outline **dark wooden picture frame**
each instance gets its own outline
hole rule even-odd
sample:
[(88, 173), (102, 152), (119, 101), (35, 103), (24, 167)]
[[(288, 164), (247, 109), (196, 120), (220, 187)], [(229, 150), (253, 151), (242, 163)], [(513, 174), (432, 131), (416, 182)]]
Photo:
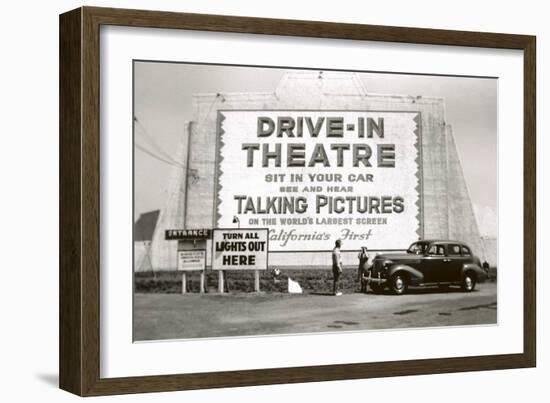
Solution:
[[(536, 41), (534, 36), (320, 22), (193, 14), (83, 7), (60, 15), (60, 315), (60, 388), (82, 396), (226, 387), (335, 380), (532, 367), (536, 365), (536, 144)], [(116, 378), (100, 378), (100, 292), (99, 265), (100, 229), (99, 115), (100, 25), (112, 25), (324, 38), (460, 46), (522, 50), (524, 63), (524, 246), (524, 306), (524, 353), (498, 355), (318, 366)]]

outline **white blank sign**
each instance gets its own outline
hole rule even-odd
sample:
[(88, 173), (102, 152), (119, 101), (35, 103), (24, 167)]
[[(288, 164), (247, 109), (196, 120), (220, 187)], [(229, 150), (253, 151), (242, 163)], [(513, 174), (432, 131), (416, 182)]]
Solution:
[(177, 264), (178, 262), (178, 271), (185, 271), (204, 270), (206, 265), (206, 250), (179, 250), (178, 253)]

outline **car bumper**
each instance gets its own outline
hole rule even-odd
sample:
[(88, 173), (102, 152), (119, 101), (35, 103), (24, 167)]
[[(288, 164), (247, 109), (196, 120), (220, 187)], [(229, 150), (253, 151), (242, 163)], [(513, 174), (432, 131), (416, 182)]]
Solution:
[(379, 285), (383, 284), (387, 282), (387, 278), (384, 278), (377, 274), (378, 275), (372, 275), (374, 274), (370, 271), (369, 271), (367, 276), (363, 276), (363, 281), (370, 283), (379, 284)]
[(385, 284), (387, 281), (387, 279), (381, 278), (365, 278), (365, 279), (368, 283), (372, 283), (380, 285)]

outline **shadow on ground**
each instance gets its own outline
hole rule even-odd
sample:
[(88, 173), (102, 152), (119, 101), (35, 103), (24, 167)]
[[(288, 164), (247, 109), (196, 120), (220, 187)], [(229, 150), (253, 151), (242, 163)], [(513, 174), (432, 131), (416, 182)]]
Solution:
[(36, 378), (48, 385), (57, 388), (59, 387), (59, 377), (57, 373), (53, 374), (53, 373), (46, 374), (48, 373), (38, 373), (40, 374), (35, 374)]
[[(456, 287), (450, 286), (452, 287), (412, 287), (408, 288), (405, 294), (415, 295), (438, 294), (448, 294), (465, 293), (460, 287)], [(380, 292), (379, 295), (394, 295), (387, 287), (384, 291)], [(475, 289), (470, 293), (476, 293), (480, 290)], [(370, 289), (369, 294), (373, 293)]]

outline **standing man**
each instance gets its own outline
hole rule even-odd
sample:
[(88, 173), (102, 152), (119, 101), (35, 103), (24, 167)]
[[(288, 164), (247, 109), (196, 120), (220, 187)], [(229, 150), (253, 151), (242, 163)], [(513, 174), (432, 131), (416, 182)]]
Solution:
[(358, 269), (358, 281), (360, 286), (360, 290), (359, 292), (363, 293), (367, 293), (367, 280), (365, 280), (364, 276), (368, 271), (368, 259), (369, 261), (368, 248), (366, 247), (361, 247), (361, 250), (358, 255), (359, 264)]
[(340, 249), (342, 245), (342, 241), (339, 239), (335, 241), (335, 246), (332, 252), (332, 261), (333, 283), (333, 293), (336, 297), (342, 295), (342, 292), (338, 291), (339, 287), (339, 279), (343, 269), (341, 257), (341, 253)]

